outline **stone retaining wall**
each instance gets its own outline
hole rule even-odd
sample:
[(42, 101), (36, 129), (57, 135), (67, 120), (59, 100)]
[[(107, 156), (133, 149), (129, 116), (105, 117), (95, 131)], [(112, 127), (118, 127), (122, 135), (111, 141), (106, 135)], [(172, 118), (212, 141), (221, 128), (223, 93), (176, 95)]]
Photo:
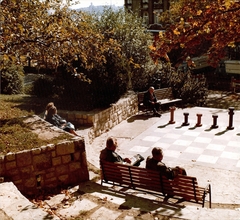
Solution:
[(4, 176), (4, 181), (12, 181), (23, 194), (28, 195), (32, 195), (41, 190), (55, 189), (66, 186), (76, 185), (81, 182), (89, 180), (89, 176), (87, 164), (84, 140), (82, 139), (76, 139), (78, 140), (67, 141), (55, 145), (51, 144), (39, 148), (35, 148), (31, 150), (27, 150), (15, 153), (11, 153), (0, 157), (0, 176)]
[[(0, 156), (0, 177), (4, 177), (4, 181), (12, 181), (23, 194), (28, 195), (32, 195), (42, 190), (53, 189), (66, 186), (76, 185), (81, 182), (89, 180), (89, 176), (85, 148), (85, 142), (84, 137), (72, 140), (56, 144), (57, 145), (52, 144), (34, 149), (21, 151), (16, 153), (9, 153), (4, 156)], [(94, 138), (99, 136), (103, 133), (112, 128), (124, 120), (138, 112), (138, 103), (136, 94), (129, 94), (128, 96), (120, 99), (117, 103), (113, 104), (109, 108), (102, 110), (97, 110), (90, 112), (72, 112), (60, 111), (60, 115), (70, 121), (79, 125), (89, 126), (88, 133), (88, 141), (92, 142)]]
[(67, 120), (74, 123), (74, 124), (79, 125), (89, 126), (88, 138), (90, 143), (94, 140), (93, 139), (99, 136), (105, 132), (133, 115), (135, 115), (138, 111), (138, 104), (137, 95), (134, 93), (130, 93), (132, 94), (129, 94), (125, 97), (121, 98), (117, 103), (113, 104), (109, 108), (102, 110), (97, 110), (89, 112), (80, 112), (74, 111), (70, 112), (64, 111), (58, 111), (61, 116)]

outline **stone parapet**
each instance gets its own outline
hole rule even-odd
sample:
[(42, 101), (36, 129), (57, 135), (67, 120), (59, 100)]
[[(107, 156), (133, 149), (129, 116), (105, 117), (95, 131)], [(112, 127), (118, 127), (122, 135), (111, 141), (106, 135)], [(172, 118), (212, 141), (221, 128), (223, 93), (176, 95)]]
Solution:
[(120, 123), (138, 112), (138, 102), (136, 93), (132, 93), (122, 98), (116, 103), (112, 104), (109, 108), (105, 109), (100, 109), (88, 112), (66, 111), (59, 111), (59, 113), (62, 117), (78, 126), (90, 126), (87, 134), (90, 144), (93, 140), (93, 139), (99, 136), (103, 133), (112, 128)]
[(59, 143), (55, 145), (51, 144), (30, 150), (26, 150), (15, 153), (11, 153), (0, 157), (0, 176), (4, 177), (4, 181), (12, 181), (24, 195), (33, 195), (43, 190), (56, 189), (66, 186), (72, 185), (76, 185), (82, 182), (89, 180), (89, 175), (88, 171), (84, 140), (80, 138), (64, 142)]

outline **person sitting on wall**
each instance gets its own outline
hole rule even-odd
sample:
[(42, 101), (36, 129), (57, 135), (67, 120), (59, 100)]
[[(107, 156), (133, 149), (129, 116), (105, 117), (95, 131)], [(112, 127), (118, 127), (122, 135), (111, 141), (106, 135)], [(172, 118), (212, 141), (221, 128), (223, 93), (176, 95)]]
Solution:
[(152, 109), (153, 113), (154, 116), (161, 117), (161, 113), (160, 115), (158, 112), (160, 108), (160, 104), (157, 100), (156, 96), (154, 92), (154, 87), (151, 86), (148, 90), (144, 95), (144, 102), (143, 100), (144, 105), (150, 107)]
[(77, 136), (79, 136), (75, 131), (75, 127), (72, 123), (68, 122), (57, 114), (57, 108), (53, 105), (48, 108), (46, 118), (45, 120), (57, 127), (62, 129), (68, 132)]
[(109, 162), (127, 164), (135, 166), (139, 166), (140, 164), (144, 159), (140, 154), (138, 154), (132, 157), (131, 159), (127, 158), (123, 158), (115, 151), (118, 146), (117, 141), (117, 139), (112, 137), (108, 137), (107, 141), (106, 142), (106, 146), (100, 153), (100, 161), (107, 161)]
[(45, 108), (45, 110), (43, 118), (43, 119), (47, 120), (46, 119), (48, 112), (49, 109), (54, 106), (54, 103), (53, 102), (49, 102)]
[(178, 166), (177, 166), (173, 168), (167, 167), (162, 161), (163, 157), (163, 153), (162, 149), (158, 147), (154, 147), (152, 150), (152, 156), (149, 156), (146, 161), (146, 169), (160, 171), (162, 175), (169, 179), (175, 179), (173, 178), (180, 174), (183, 175), (187, 175), (185, 169)]

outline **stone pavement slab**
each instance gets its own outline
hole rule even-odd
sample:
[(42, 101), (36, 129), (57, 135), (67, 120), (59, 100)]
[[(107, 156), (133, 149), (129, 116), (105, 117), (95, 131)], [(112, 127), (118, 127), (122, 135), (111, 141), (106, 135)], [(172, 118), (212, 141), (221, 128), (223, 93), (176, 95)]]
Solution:
[[(101, 183), (84, 183), (80, 185), (81, 190), (90, 195), (102, 199), (100, 200), (104, 202), (99, 207), (105, 206), (108, 210), (102, 208), (96, 209), (90, 219), (112, 219), (110, 220), (119, 219), (136, 219), (136, 216), (141, 216), (141, 219), (178, 219), (201, 220), (235, 220), (239, 219), (240, 213), (240, 208), (215, 207), (211, 209), (207, 207), (203, 208), (199, 205), (194, 204), (190, 203), (181, 203), (177, 204), (175, 200), (171, 200), (167, 203), (163, 202), (163, 198), (149, 194), (133, 191), (135, 190), (129, 190), (125, 191), (120, 189), (122, 187), (112, 187), (111, 185), (105, 184), (102, 186), (98, 185)], [(108, 202), (107, 201), (115, 204), (110, 206)], [(108, 207), (112, 207), (112, 216), (110, 208)], [(108, 213), (108, 217), (106, 218), (106, 213)], [(121, 215), (118, 213), (121, 212)]]
[(13, 220), (13, 219), (6, 215), (6, 213), (2, 210), (0, 208), (0, 219), (3, 220)]
[(78, 216), (85, 213), (86, 212), (91, 210), (98, 206), (97, 204), (87, 199), (84, 199), (80, 200), (80, 199), (75, 201), (68, 207), (59, 209), (57, 212), (59, 217), (60, 215), (63, 218), (68, 218)]
[(107, 219), (117, 219), (121, 214), (122, 213), (118, 211), (114, 211), (104, 207), (101, 207), (97, 210), (90, 216), (91, 220)]
[(0, 209), (4, 210), (4, 211), (9, 218), (16, 220), (35, 220), (46, 219), (59, 220), (59, 218), (55, 216), (50, 215), (46, 212), (36, 206), (32, 203), (19, 192), (15, 185), (11, 182), (5, 182), (0, 184)]

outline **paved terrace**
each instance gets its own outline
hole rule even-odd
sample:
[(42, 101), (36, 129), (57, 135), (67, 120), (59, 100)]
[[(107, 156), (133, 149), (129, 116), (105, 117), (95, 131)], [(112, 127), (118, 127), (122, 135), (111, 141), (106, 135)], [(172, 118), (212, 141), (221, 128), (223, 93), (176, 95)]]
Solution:
[[(141, 219), (183, 219), (210, 220), (214, 219), (218, 220), (239, 219), (240, 215), (240, 187), (239, 189), (240, 169), (240, 111), (234, 111), (233, 120), (233, 130), (226, 129), (229, 125), (229, 118), (228, 109), (223, 109), (192, 107), (194, 108), (176, 109), (174, 116), (175, 124), (169, 124), (170, 116), (169, 112), (163, 114), (161, 118), (147, 116), (140, 114), (132, 117), (124, 121), (99, 137), (90, 145), (86, 139), (87, 160), (96, 167), (99, 168), (99, 151), (105, 147), (105, 142), (108, 136), (115, 136), (118, 140), (119, 145), (118, 152), (124, 157), (130, 157), (138, 153), (145, 157), (151, 154), (151, 150), (155, 145), (164, 148), (164, 157), (163, 161), (169, 166), (183, 166), (187, 171), (188, 175), (197, 177), (200, 186), (206, 186), (209, 182), (212, 187), (212, 209), (209, 209), (207, 203), (205, 208), (195, 204), (186, 202), (176, 204), (175, 201), (163, 202), (163, 198), (130, 190), (124, 191), (119, 191), (118, 187), (114, 192), (112, 187), (107, 185), (101, 186), (99, 180), (97, 183), (92, 180), (75, 187), (68, 190), (68, 193), (57, 195), (45, 201), (44, 209), (51, 207), (55, 215), (54, 219), (70, 219), (81, 214), (80, 216), (86, 219), (96, 220), (107, 219), (122, 219), (126, 220)], [(8, 210), (7, 214), (15, 219), (23, 219), (24, 212), (16, 212), (14, 217), (14, 210)], [(218, 128), (210, 129), (213, 122), (212, 114), (218, 114), (217, 122)], [(198, 113), (202, 114), (202, 127), (196, 127)], [(184, 119), (184, 113), (189, 113), (188, 122), (189, 126), (182, 126)], [(38, 214), (38, 219), (50, 219), (49, 215), (44, 214)], [(73, 203), (68, 202), (69, 193), (74, 199)], [(92, 177), (95, 178), (96, 174), (90, 172)], [(16, 209), (12, 203), (8, 206)], [(140, 165), (145, 167), (145, 161)]]
[[(197, 177), (200, 186), (205, 186), (209, 182), (212, 187), (212, 203), (213, 209), (203, 209), (198, 205), (197, 207), (190, 203), (185, 203), (186, 207), (176, 212), (160, 205), (153, 210), (167, 216), (176, 217), (186, 219), (239, 219), (240, 213), (240, 191), (239, 187), (240, 169), (240, 111), (234, 111), (233, 119), (232, 130), (226, 129), (229, 125), (229, 110), (209, 108), (193, 107), (195, 108), (177, 109), (174, 116), (175, 124), (169, 124), (170, 117), (170, 113), (164, 113), (161, 118), (151, 117), (144, 115), (137, 115), (132, 117), (118, 125), (108, 132), (97, 138), (91, 145), (87, 145), (87, 154), (89, 161), (97, 167), (99, 167), (99, 162), (98, 158), (100, 150), (105, 147), (105, 142), (108, 136), (113, 136), (117, 137), (119, 144), (118, 153), (124, 157), (130, 157), (138, 153), (145, 157), (151, 154), (151, 149), (156, 146), (164, 148), (164, 157), (163, 161), (170, 166), (174, 166), (178, 165), (186, 168), (188, 175)], [(218, 115), (217, 123), (218, 128), (212, 130), (213, 119), (212, 114)], [(202, 127), (196, 127), (198, 113), (202, 113)], [(182, 126), (184, 119), (184, 113), (189, 113), (188, 121), (190, 126)], [(98, 196), (110, 199), (111, 195), (99, 193)], [(139, 208), (136, 199), (136, 203), (131, 208)], [(145, 167), (145, 161), (140, 165)], [(142, 208), (147, 210), (149, 208), (143, 206)], [(143, 195), (146, 197), (153, 197), (149, 195)], [(126, 203), (123, 198), (122, 204)]]

